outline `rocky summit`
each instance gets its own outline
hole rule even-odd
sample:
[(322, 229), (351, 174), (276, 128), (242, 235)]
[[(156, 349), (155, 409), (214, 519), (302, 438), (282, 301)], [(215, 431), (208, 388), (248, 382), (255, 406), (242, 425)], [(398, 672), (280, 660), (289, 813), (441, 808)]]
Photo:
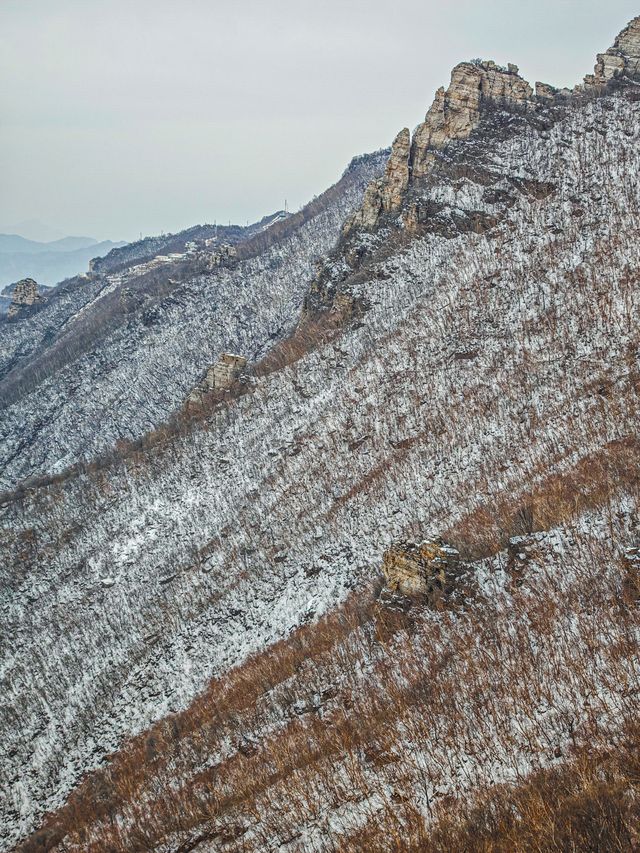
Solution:
[(480, 121), (481, 111), (492, 105), (514, 108), (527, 107), (532, 95), (531, 86), (519, 76), (517, 66), (511, 65), (504, 69), (492, 61), (461, 63), (453, 69), (449, 89), (439, 88), (423, 122), (414, 133), (411, 150), (411, 173), (417, 178), (424, 176), (433, 160), (434, 152), (454, 140), (468, 138)]
[(60, 284), (36, 305), (35, 282), (20, 289), (28, 310), (0, 322), (0, 605), (3, 623), (0, 677), (0, 835), (5, 850), (108, 853), (252, 853), (635, 850), (640, 819), (638, 698), (640, 694), (640, 448), (638, 419), (640, 382), (640, 19), (634, 19), (596, 63), (595, 73), (571, 90), (525, 82), (516, 66), (477, 60), (458, 64), (413, 133), (400, 129), (390, 148), (355, 158), (334, 185), (295, 214), (283, 210), (247, 227), (201, 226), (113, 250), (85, 276)]

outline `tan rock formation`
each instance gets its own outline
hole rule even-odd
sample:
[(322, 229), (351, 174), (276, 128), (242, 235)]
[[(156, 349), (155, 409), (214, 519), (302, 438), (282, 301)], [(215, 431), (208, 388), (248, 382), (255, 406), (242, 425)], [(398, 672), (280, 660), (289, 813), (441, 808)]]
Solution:
[(18, 281), (13, 292), (12, 302), (8, 309), (7, 316), (12, 317), (16, 316), (26, 307), (28, 307), (40, 301), (41, 297), (38, 290), (37, 282), (31, 278), (28, 278)]
[(440, 542), (426, 541), (419, 544), (402, 544), (393, 546), (384, 553), (382, 569), (388, 589), (407, 595), (423, 595), (432, 604), (436, 603), (445, 592), (452, 575), (459, 567), (459, 555), (456, 550)]
[[(221, 244), (211, 253), (203, 253), (203, 258), (210, 269), (226, 265), (231, 261), (237, 257), (237, 250), (235, 246), (228, 244)], [(206, 241), (205, 245), (207, 245), (211, 241)]]
[(242, 356), (233, 354), (223, 353), (220, 357), (219, 361), (208, 369), (205, 381), (209, 390), (224, 390), (230, 387), (235, 379), (239, 376), (247, 363), (247, 359)]
[(361, 208), (347, 222), (344, 229), (345, 233), (350, 231), (355, 227), (371, 228), (375, 225), (382, 214), (392, 212), (400, 207), (405, 192), (409, 182), (409, 158), (411, 141), (409, 128), (404, 128), (397, 135), (394, 141), (384, 175), (370, 183), (366, 190)]
[(468, 138), (479, 123), (483, 104), (487, 102), (501, 103), (512, 106), (522, 106), (528, 103), (532, 95), (531, 86), (519, 75), (517, 66), (510, 64), (506, 70), (491, 61), (478, 63), (461, 63), (453, 69), (450, 86), (447, 90), (439, 89), (423, 123), (416, 128), (411, 149), (412, 177), (420, 177), (427, 173), (433, 160), (433, 150), (441, 148), (452, 140)]
[(247, 363), (247, 357), (229, 353), (222, 353), (217, 363), (209, 367), (204, 378), (190, 393), (187, 398), (187, 403), (198, 404), (202, 403), (205, 394), (217, 390), (228, 390), (242, 373)]
[(553, 86), (539, 81), (535, 83), (535, 94), (538, 99), (551, 100), (558, 94), (559, 90)]
[(382, 180), (381, 195), (381, 202), (383, 211), (388, 212), (395, 210), (400, 206), (409, 181), (410, 130), (404, 127), (397, 135), (392, 146), (391, 154)]
[[(435, 158), (435, 152), (455, 140), (467, 139), (480, 122), (484, 105), (491, 104), (525, 108), (534, 103), (532, 99), (533, 91), (529, 83), (520, 76), (518, 67), (510, 62), (506, 69), (491, 61), (462, 62), (453, 69), (449, 89), (439, 88), (423, 122), (418, 126), (409, 145), (409, 132), (406, 128), (399, 133), (394, 142), (385, 175), (371, 183), (366, 190), (362, 206), (345, 225), (343, 233), (347, 234), (355, 228), (374, 228), (383, 213), (399, 209), (404, 195), (411, 180), (422, 177), (428, 173)], [(616, 39), (613, 46), (603, 54), (598, 55), (594, 73), (585, 78), (585, 88), (602, 86), (618, 75), (640, 76), (640, 15), (632, 20)], [(569, 90), (559, 90), (548, 84), (536, 82), (536, 98), (540, 100), (552, 100), (559, 94), (565, 96), (572, 94)]]
[(592, 88), (601, 86), (617, 76), (623, 75), (634, 76), (640, 74), (640, 15), (632, 20), (616, 38), (612, 47), (604, 53), (598, 55), (593, 75), (585, 77), (585, 88)]
[(419, 178), (427, 173), (434, 159), (433, 152), (455, 139), (466, 139), (479, 123), (483, 105), (490, 102), (512, 106), (526, 106), (532, 98), (532, 87), (519, 75), (517, 65), (510, 64), (506, 69), (489, 60), (485, 62), (462, 63), (454, 68), (449, 89), (440, 88), (422, 124), (418, 126), (411, 142), (408, 128), (403, 129), (394, 141), (384, 176), (372, 182), (366, 190), (362, 206), (346, 224), (344, 230), (345, 235), (355, 228), (374, 228), (382, 214), (391, 212), (401, 207), (403, 197), (412, 178)]

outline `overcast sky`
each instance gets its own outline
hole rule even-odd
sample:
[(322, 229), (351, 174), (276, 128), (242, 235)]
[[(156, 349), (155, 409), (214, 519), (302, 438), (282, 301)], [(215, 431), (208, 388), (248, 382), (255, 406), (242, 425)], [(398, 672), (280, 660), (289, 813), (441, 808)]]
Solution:
[(413, 127), (422, 119), (437, 87), (448, 82), (451, 66), (473, 56), (517, 63), (526, 79), (572, 86), (593, 68), (596, 53), (605, 50), (629, 19), (640, 12), (640, 2), (588, 0), (446, 0), (82, 0), (0, 0), (0, 226), (37, 217), (64, 233), (116, 239), (177, 230), (199, 222), (252, 221), (288, 203), (294, 210), (335, 181), (353, 155), (388, 145), (401, 126)]

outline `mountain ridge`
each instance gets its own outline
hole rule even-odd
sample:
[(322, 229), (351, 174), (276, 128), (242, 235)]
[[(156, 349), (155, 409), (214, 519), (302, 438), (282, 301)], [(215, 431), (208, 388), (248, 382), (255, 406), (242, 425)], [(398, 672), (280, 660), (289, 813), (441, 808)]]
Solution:
[(40, 242), (26, 239), (16, 234), (10, 234), (0, 233), (0, 253), (15, 252), (26, 254), (33, 254), (48, 251), (65, 251), (86, 248), (90, 246), (97, 245), (99, 241), (89, 237), (82, 237), (70, 236), (47, 242)]

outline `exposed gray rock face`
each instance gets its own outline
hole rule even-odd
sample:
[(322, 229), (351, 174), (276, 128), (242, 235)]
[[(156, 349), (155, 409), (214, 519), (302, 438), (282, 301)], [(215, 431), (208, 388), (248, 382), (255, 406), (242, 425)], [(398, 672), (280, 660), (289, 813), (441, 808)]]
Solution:
[(13, 292), (12, 302), (8, 309), (7, 314), (9, 318), (19, 315), (24, 308), (32, 306), (41, 299), (38, 288), (37, 282), (31, 278), (27, 278), (21, 280), (17, 283)]
[(590, 88), (602, 86), (612, 79), (621, 75), (636, 77), (640, 72), (640, 15), (631, 21), (627, 26), (616, 38), (612, 47), (604, 53), (597, 56), (597, 60), (593, 74), (585, 77), (585, 87)]

